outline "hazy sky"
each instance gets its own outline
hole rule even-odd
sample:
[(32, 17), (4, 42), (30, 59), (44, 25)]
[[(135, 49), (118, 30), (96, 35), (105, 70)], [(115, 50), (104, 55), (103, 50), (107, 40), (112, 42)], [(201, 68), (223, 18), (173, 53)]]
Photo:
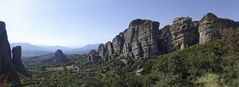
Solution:
[(189, 16), (193, 18), (193, 20), (199, 20), (204, 15), (209, 12), (214, 12), (217, 16), (222, 17), (230, 18), (235, 20), (239, 20), (239, 0), (0, 0), (0, 20), (6, 22), (9, 40), (11, 42), (26, 42), (34, 44), (43, 45), (50, 45), (71, 46), (69, 47), (78, 46), (82, 46), (88, 44), (100, 43), (104, 43), (112, 39), (116, 35), (120, 32), (126, 29), (130, 21), (137, 18), (148, 19), (161, 22), (160, 27), (162, 27), (167, 24), (171, 24), (173, 19), (174, 18), (180, 16)]

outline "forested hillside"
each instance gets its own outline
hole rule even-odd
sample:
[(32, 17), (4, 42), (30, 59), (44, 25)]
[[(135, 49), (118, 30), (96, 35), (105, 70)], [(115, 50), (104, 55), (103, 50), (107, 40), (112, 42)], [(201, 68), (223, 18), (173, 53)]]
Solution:
[(191, 46), (185, 49), (176, 51), (168, 54), (162, 55), (135, 63), (134, 61), (129, 62), (126, 64), (116, 59), (106, 63), (102, 61), (96, 64), (92, 64), (88, 63), (81, 67), (78, 71), (72, 68), (67, 68), (66, 66), (59, 70), (54, 70), (49, 68), (43, 67), (35, 67), (29, 68), (34, 74), (33, 79), (26, 78), (22, 79), (22, 83), (31, 86), (41, 86), (47, 87), (58, 86), (63, 87), (67, 86), (88, 87), (152, 87), (150, 86), (159, 87), (171, 86), (175, 87), (190, 86), (199, 87), (203, 86), (208, 87), (226, 87), (224, 86), (234, 87), (239, 85), (239, 80), (238, 76), (239, 72), (239, 30), (226, 29), (220, 38), (216, 38), (211, 41), (204, 44)]

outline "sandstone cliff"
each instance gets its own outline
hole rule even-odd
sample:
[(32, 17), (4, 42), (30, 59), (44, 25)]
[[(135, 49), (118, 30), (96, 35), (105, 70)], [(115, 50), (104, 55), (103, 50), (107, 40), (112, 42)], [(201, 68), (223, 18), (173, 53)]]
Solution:
[[(113, 40), (108, 42), (105, 44), (100, 44), (98, 50), (98, 52), (92, 51), (89, 58), (92, 59), (89, 61), (95, 61), (100, 60), (96, 58), (103, 58), (103, 60), (108, 61), (109, 61), (115, 58), (130, 58), (137, 62), (138, 61), (152, 57), (156, 55), (164, 54), (170, 52), (180, 49), (185, 49), (183, 48), (188, 47), (195, 44), (201, 44), (211, 40), (214, 38), (220, 37), (224, 29), (235, 29), (239, 27), (239, 23), (229, 19), (219, 18), (215, 15), (211, 13), (207, 13), (200, 21), (194, 21), (189, 17), (181, 17), (175, 18), (172, 24), (166, 26), (161, 29), (159, 29), (159, 22), (148, 20), (138, 19), (131, 21), (131, 22), (128, 27), (124, 32), (119, 33)], [(93, 57), (95, 58), (90, 58)]]

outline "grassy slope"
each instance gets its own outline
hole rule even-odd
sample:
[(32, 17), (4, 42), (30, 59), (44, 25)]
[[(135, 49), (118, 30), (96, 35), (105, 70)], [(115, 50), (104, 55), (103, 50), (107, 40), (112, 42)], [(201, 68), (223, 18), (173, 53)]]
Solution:
[(237, 31), (225, 31), (224, 36), (220, 39), (215, 40), (202, 45), (196, 45), (183, 50), (160, 56), (154, 59), (147, 61), (144, 63), (144, 67), (147, 67), (148, 71), (149, 71), (147, 75), (145, 75), (151, 78), (155, 78), (156, 84), (154, 85), (163, 86), (169, 85), (178, 86), (203, 86), (201, 85), (213, 87), (212, 86), (213, 83), (215, 87), (220, 86), (238, 86), (239, 81), (238, 77), (239, 71), (239, 32)]

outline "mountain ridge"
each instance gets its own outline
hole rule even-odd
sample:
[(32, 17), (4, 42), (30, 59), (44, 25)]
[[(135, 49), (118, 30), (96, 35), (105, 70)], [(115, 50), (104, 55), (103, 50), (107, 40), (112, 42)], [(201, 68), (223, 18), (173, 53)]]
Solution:
[(144, 19), (136, 19), (130, 22), (130, 23), (127, 29), (115, 36), (112, 41), (109, 41), (104, 44), (100, 44), (97, 50), (93, 51), (92, 50), (89, 56), (89, 60), (94, 61), (99, 60), (101, 57), (105, 62), (112, 60), (116, 58), (130, 58), (137, 62), (143, 59), (147, 59), (156, 55), (159, 55), (171, 52), (177, 50), (183, 49), (190, 46), (197, 44), (202, 44), (211, 40), (214, 38), (218, 38), (221, 36), (225, 29), (235, 29), (239, 27), (239, 22), (226, 18), (220, 18), (215, 15), (216, 14), (210, 13), (205, 14), (200, 21), (192, 21), (192, 18), (188, 17), (178, 17), (174, 19), (172, 24), (171, 25), (167, 25), (161, 29), (159, 28), (160, 22)]

